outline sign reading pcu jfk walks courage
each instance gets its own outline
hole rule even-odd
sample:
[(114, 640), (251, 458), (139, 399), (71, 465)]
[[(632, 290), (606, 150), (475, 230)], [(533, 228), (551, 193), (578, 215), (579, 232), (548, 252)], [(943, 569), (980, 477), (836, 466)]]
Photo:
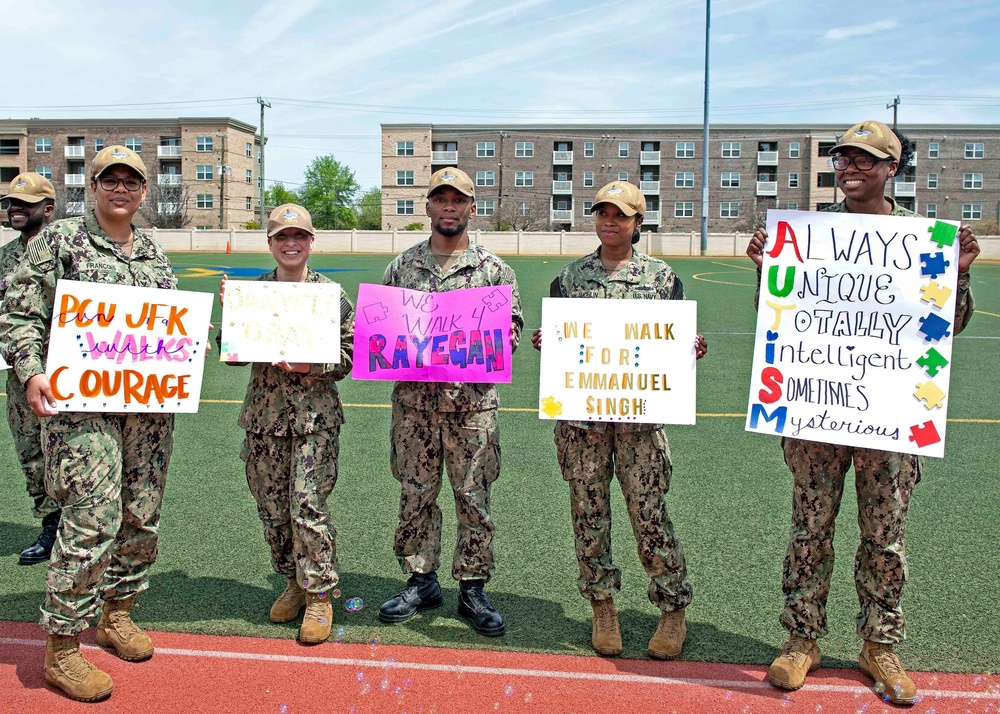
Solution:
[(944, 452), (958, 269), (958, 224), (925, 218), (825, 212), (771, 211), (767, 219), (768, 238), (763, 258), (747, 430), (813, 441), (940, 457)]

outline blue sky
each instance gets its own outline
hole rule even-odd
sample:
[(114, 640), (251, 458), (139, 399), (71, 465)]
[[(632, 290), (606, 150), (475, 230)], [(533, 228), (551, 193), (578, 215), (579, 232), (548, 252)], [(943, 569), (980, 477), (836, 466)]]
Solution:
[[(705, 3), (701, 0), (612, 1), (510, 0), (506, 2), (390, 0), (354, 3), (313, 0), (218, 0), (211, 2), (148, 0), (126, 4), (83, 0), (0, 0), (6, 73), (0, 118), (230, 116), (257, 125), (259, 94), (271, 102), (265, 125), (269, 138), (267, 178), (295, 187), (312, 157), (331, 153), (354, 169), (362, 187), (379, 185), (380, 122), (482, 123), (701, 123), (702, 112)], [(713, 0), (710, 119), (718, 123), (821, 122), (847, 126), (864, 118), (892, 119), (886, 103), (900, 94), (900, 123), (1000, 123), (1000, 4), (993, 0), (826, 3), (791, 0)]]

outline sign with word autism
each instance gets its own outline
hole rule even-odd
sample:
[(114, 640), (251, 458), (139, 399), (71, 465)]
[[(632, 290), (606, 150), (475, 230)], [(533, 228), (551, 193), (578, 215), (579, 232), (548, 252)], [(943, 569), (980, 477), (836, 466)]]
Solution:
[(695, 424), (697, 302), (634, 299), (618, 300), (590, 298), (543, 298), (539, 418), (559, 420), (683, 424)]
[(237, 281), (227, 280), (223, 304), (220, 361), (244, 362), (339, 363), (341, 354), (340, 336), (341, 324), (341, 289), (338, 284), (329, 282), (318, 283), (267, 281)]
[(746, 430), (820, 442), (941, 457), (944, 449), (957, 291), (958, 255), (957, 223), (914, 217), (770, 210), (767, 219), (768, 240), (764, 251), (751, 385)]
[(510, 285), (483, 287), (432, 293), (382, 285), (360, 284), (355, 322), (353, 378), (364, 380), (397, 380), (435, 382), (504, 383), (511, 381), (511, 338), (512, 290)]
[(197, 413), (204, 366), (204, 356), (214, 296), (207, 293), (59, 280), (56, 287), (46, 369), (58, 411), (77, 412)]

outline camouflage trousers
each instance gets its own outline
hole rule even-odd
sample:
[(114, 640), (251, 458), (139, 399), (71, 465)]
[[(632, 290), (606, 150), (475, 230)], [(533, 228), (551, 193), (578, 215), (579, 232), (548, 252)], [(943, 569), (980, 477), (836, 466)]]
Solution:
[(458, 525), (452, 572), (454, 579), (490, 579), (494, 571), (493, 537), (495, 528), (490, 511), (491, 486), (499, 475), (501, 463), (497, 409), (474, 412), (439, 412), (414, 409), (394, 402), (391, 429), (391, 471), (401, 486), (398, 526), (395, 533), (394, 550), (403, 571), (407, 573), (428, 573), (438, 570), (441, 545), (442, 514), (436, 502), (442, 483), (442, 467), (446, 466), (454, 497)]
[(857, 621), (857, 635), (866, 640), (894, 644), (905, 638), (905, 624), (900, 602), (907, 575), (907, 563), (904, 548), (905, 525), (911, 494), (923, 470), (923, 459), (914, 455), (835, 445), (785, 438), (782, 443), (785, 461), (794, 477), (791, 534), (783, 569), (783, 588), (785, 605), (779, 621), (789, 632), (802, 637), (817, 638), (827, 634), (826, 606), (834, 563), (833, 538), (847, 473), (853, 460), (861, 541), (855, 557), (855, 583), (860, 605)]
[(336, 549), (336, 530), (330, 519), (327, 502), (338, 478), (339, 434), (339, 425), (329, 430), (299, 435), (278, 436), (247, 432), (240, 457), (245, 461), (248, 485), (256, 502), (266, 541), (270, 547), (272, 566), (277, 573), (296, 580), (307, 591), (317, 593), (325, 592), (336, 586), (339, 580)]
[(44, 459), (42, 451), (40, 422), (28, 403), (25, 388), (11, 369), (7, 376), (7, 416), (17, 457), (26, 478), (26, 490), (32, 501), (32, 510), (35, 517), (42, 518), (58, 510), (58, 505), (45, 493), (44, 472)]
[(46, 491), (61, 508), (61, 519), (46, 578), (47, 588), (41, 619), (42, 628), (52, 634), (69, 635), (83, 631), (99, 607), (98, 596), (103, 599), (119, 599), (139, 593), (148, 587), (148, 572), (157, 555), (159, 521), (168, 464), (173, 447), (173, 414), (142, 415), (66, 413), (42, 419), (42, 436), (46, 462)]
[(686, 607), (692, 600), (692, 588), (687, 579), (684, 554), (667, 512), (665, 498), (669, 489), (672, 467), (668, 442), (663, 428), (650, 431), (619, 430), (609, 424), (606, 431), (580, 428), (565, 422), (557, 422), (554, 435), (558, 460), (564, 478), (569, 484), (571, 516), (580, 575), (577, 582), (581, 594), (590, 601), (611, 598), (621, 589), (621, 571), (612, 561), (610, 533), (611, 527), (611, 480), (617, 474), (626, 503), (641, 562), (651, 581), (648, 590), (649, 600), (661, 610), (673, 611)]

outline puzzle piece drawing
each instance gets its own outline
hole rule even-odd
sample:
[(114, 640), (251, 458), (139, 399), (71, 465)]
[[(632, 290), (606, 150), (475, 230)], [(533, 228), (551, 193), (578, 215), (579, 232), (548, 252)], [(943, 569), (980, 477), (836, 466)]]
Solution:
[(953, 245), (957, 234), (958, 228), (957, 226), (945, 223), (940, 221), (936, 221), (934, 227), (928, 227), (928, 230), (931, 234), (930, 241), (937, 244), (939, 248)]
[(938, 283), (934, 280), (930, 280), (928, 284), (921, 287), (921, 302), (933, 303), (935, 307), (943, 307), (950, 297), (952, 293), (952, 289)]
[(946, 269), (950, 264), (950, 261), (945, 260), (945, 255), (942, 251), (935, 253), (921, 253), (920, 257), (922, 264), (921, 271), (921, 275), (930, 277), (936, 279), (939, 275), (944, 273)]
[(949, 361), (934, 348), (931, 346), (923, 356), (916, 360), (916, 363), (925, 369), (929, 377), (935, 377), (940, 370), (942, 368), (949, 364)]
[(547, 396), (541, 400), (541, 411), (551, 418), (554, 418), (562, 414), (562, 403), (551, 396)]
[(502, 307), (508, 304), (507, 300), (499, 290), (495, 290), (482, 299), (484, 304), (489, 308), (491, 312), (495, 312)]
[(936, 314), (932, 313), (920, 318), (921, 327), (917, 330), (925, 335), (925, 342), (938, 341), (952, 334), (948, 329), (952, 323)]
[(388, 308), (379, 302), (364, 307), (363, 310), (368, 324), (380, 321), (385, 320), (388, 312)]
[(924, 402), (924, 406), (928, 410), (941, 407), (947, 394), (931, 381), (923, 383), (918, 383), (916, 391), (913, 394), (915, 398)]
[(924, 447), (942, 441), (932, 421), (927, 421), (920, 425), (915, 425), (910, 427), (911, 435), (908, 439), (916, 444), (920, 447)]

